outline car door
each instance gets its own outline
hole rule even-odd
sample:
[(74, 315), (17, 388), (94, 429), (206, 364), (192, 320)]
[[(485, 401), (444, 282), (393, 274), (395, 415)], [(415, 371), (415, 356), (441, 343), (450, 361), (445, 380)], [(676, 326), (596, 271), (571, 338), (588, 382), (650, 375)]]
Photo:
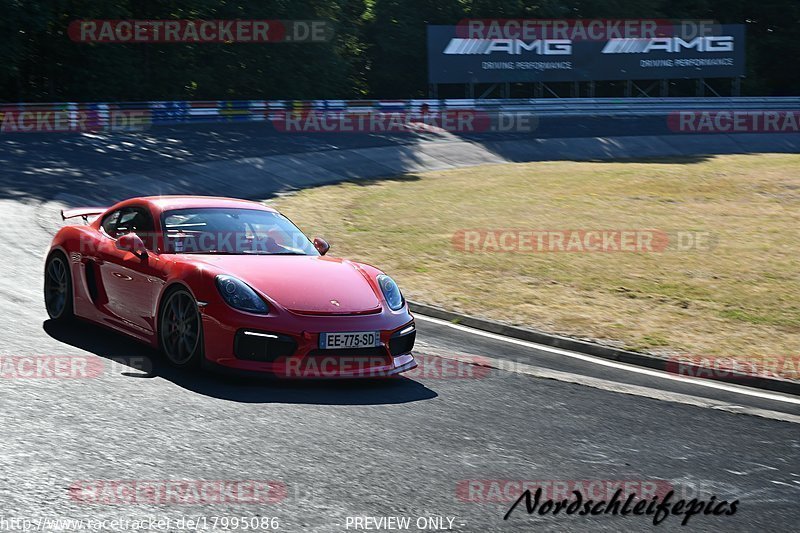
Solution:
[[(149, 210), (144, 206), (129, 206), (120, 210), (120, 214), (112, 224), (103, 224), (104, 245), (98, 249), (98, 260), (101, 282), (107, 300), (105, 307), (108, 314), (120, 321), (120, 325), (129, 329), (134, 333), (149, 335), (155, 331), (155, 317), (156, 299), (163, 281), (159, 267), (160, 260), (155, 251), (155, 236), (153, 220)], [(146, 256), (141, 257), (129, 251), (119, 250), (116, 246), (116, 242), (119, 237), (129, 233), (135, 233), (141, 237), (148, 250)]]

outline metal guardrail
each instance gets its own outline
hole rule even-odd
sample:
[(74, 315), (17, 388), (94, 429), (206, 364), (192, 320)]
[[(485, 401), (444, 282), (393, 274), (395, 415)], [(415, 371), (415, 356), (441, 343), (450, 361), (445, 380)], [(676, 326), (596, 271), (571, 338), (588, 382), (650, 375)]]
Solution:
[[(319, 100), (307, 101), (285, 100), (103, 102), (97, 103), (0, 103), (0, 131), (10, 131), (9, 126), (27, 125), (37, 120), (45, 124), (49, 121), (61, 122), (62, 128), (87, 130), (114, 128), (115, 124), (127, 127), (206, 123), (243, 122), (272, 120), (288, 112), (353, 113), (369, 113), (388, 112), (405, 113), (436, 112), (444, 110), (478, 110), (490, 113), (527, 113), (542, 117), (575, 116), (665, 116), (678, 111), (733, 111), (800, 110), (800, 97), (717, 97), (713, 98), (584, 98), (510, 99), (423, 99), (401, 100)], [(38, 127), (35, 131), (47, 131)]]
[(800, 97), (731, 97), (721, 98), (584, 98), (505, 100), (444, 100), (451, 107), (471, 106), (474, 101), (482, 110), (521, 111), (532, 112), (540, 116), (560, 116), (657, 115), (661, 116), (678, 111), (695, 111), (800, 110)]

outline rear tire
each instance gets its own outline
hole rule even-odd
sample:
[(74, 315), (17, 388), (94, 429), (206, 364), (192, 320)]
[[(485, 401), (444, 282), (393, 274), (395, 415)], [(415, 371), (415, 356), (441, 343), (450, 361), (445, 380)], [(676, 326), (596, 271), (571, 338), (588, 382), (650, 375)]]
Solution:
[(159, 343), (161, 351), (171, 365), (180, 368), (197, 368), (204, 357), (202, 322), (196, 300), (185, 288), (177, 288), (169, 291), (163, 298), (159, 316)]
[(52, 253), (46, 262), (44, 276), (44, 291), (45, 307), (50, 318), (54, 320), (65, 321), (73, 317), (73, 303), (72, 280), (69, 265), (65, 255), (59, 251)]

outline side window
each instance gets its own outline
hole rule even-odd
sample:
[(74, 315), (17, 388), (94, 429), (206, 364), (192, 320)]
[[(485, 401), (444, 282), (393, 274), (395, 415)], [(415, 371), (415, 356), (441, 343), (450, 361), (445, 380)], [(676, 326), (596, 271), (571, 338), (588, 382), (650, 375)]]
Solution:
[(155, 237), (153, 220), (148, 210), (138, 207), (130, 207), (123, 209), (115, 228), (116, 237), (129, 233), (134, 232), (143, 240), (146, 247), (150, 250), (155, 250)]
[(105, 233), (112, 238), (116, 238), (116, 234), (115, 230), (116, 224), (120, 216), (121, 211), (118, 210), (113, 212), (106, 216), (101, 225)]
[(137, 211), (129, 208), (123, 210), (116, 225), (116, 236), (118, 237), (136, 230), (136, 219), (138, 215)]

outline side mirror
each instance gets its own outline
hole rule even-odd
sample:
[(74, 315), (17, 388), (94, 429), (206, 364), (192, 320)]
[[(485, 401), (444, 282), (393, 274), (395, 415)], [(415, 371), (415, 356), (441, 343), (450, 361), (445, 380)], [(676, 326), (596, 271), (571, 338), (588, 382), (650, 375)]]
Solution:
[(147, 258), (147, 252), (144, 243), (140, 237), (134, 233), (129, 233), (119, 237), (116, 242), (116, 248), (120, 250), (132, 252), (135, 255), (141, 259)]
[(313, 240), (314, 246), (320, 254), (320, 255), (324, 256), (328, 251), (330, 249), (330, 245), (323, 239), (318, 237)]

